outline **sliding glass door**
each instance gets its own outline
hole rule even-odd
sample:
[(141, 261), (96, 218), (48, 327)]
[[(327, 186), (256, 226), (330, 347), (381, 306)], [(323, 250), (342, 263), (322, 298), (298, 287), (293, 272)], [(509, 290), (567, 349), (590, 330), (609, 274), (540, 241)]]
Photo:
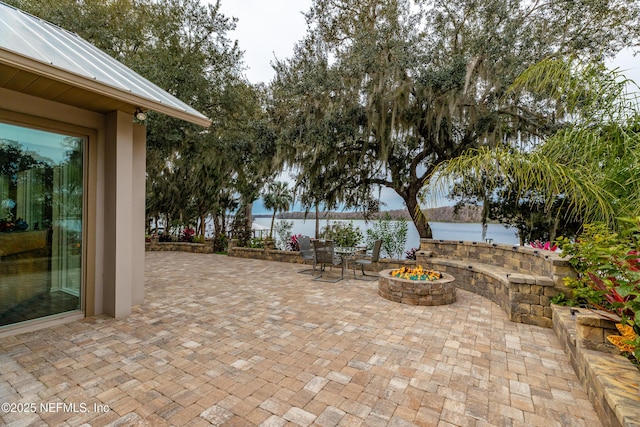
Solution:
[(84, 138), (0, 123), (0, 327), (53, 315), (82, 309), (82, 297), (83, 165)]

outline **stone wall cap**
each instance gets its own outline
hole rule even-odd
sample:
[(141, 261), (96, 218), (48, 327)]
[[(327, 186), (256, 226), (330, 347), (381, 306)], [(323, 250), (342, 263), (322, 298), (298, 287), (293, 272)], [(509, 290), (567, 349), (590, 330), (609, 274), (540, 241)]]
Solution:
[(620, 317), (612, 313), (600, 310), (593, 310), (585, 309), (587, 310), (582, 310), (578, 313), (576, 313), (576, 323), (581, 325), (590, 326), (601, 327), (610, 326), (614, 323), (620, 322)]
[(555, 283), (553, 279), (548, 277), (540, 276), (535, 276), (535, 284), (540, 286), (549, 287), (554, 287)]
[(519, 284), (534, 284), (536, 283), (536, 279), (534, 276), (526, 274), (518, 273), (511, 273), (507, 275), (507, 276), (510, 283)]
[(561, 255), (557, 252), (538, 249), (527, 246), (523, 246), (516, 244), (493, 243), (461, 240), (453, 240), (431, 239), (421, 238), (419, 242), (427, 244), (434, 244), (471, 246), (491, 248), (499, 250), (520, 252), (547, 259), (552, 260), (558, 259), (562, 260)]

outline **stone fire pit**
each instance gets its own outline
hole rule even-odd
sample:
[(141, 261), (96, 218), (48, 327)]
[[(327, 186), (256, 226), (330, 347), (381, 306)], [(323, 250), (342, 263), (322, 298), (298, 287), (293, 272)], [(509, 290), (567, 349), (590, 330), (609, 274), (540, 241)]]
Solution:
[(428, 306), (443, 305), (455, 302), (456, 296), (455, 278), (447, 273), (441, 273), (442, 278), (434, 280), (414, 280), (395, 277), (391, 275), (392, 269), (379, 271), (379, 295), (391, 301), (414, 305)]

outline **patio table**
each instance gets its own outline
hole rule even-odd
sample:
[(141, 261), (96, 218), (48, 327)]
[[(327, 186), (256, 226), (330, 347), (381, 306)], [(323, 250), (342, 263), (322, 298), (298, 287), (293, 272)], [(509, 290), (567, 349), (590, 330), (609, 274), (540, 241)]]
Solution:
[(366, 250), (366, 248), (360, 247), (334, 247), (334, 253), (340, 257), (342, 261), (342, 272), (343, 276), (349, 260), (354, 258), (356, 253)]

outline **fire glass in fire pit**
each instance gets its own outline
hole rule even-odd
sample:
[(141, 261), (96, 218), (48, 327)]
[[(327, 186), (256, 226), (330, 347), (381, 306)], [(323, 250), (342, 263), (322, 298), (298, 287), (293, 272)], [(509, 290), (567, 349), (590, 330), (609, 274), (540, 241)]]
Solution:
[(416, 268), (412, 269), (405, 267), (395, 270), (384, 270), (379, 273), (379, 287), (378, 291), (379, 295), (386, 299), (396, 302), (407, 304), (428, 306), (449, 304), (455, 302), (456, 296), (455, 278), (449, 274), (425, 269), (420, 266)]
[(391, 271), (392, 276), (404, 279), (426, 281), (431, 281), (436, 280), (444, 278), (443, 277), (442, 273), (437, 271), (427, 269), (423, 269), (422, 265), (418, 265), (418, 266), (414, 268), (404, 267)]

